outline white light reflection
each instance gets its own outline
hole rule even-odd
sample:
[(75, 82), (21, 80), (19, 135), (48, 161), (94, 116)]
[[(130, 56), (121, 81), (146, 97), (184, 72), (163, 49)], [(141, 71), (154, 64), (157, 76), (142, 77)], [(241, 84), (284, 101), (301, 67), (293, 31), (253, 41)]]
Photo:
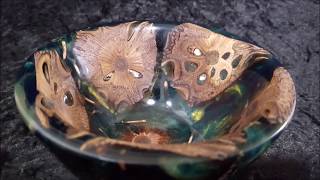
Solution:
[(76, 65), (74, 65), (74, 67), (76, 71), (79, 76), (81, 75), (80, 72), (81, 74), (79, 67)]
[(170, 101), (166, 101), (167, 106), (172, 107), (172, 102)]
[(146, 103), (149, 105), (154, 105), (155, 104), (155, 100), (153, 99), (148, 99)]

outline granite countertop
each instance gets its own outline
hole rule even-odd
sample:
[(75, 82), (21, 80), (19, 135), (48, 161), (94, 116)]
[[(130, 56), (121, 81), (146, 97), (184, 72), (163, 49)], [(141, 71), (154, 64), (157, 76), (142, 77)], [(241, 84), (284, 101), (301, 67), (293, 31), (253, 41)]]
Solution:
[(194, 1), (170, 0), (150, 1), (144, 0), (122, 1), (113, 0), (107, 1), (74, 1), (68, 0), (56, 1), (40, 0), (36, 1), (14, 0), (1, 0), (1, 85), (0, 128), (1, 140), (0, 179), (77, 179), (82, 177), (76, 177), (32, 134), (28, 130), (22, 121), (15, 105), (13, 94), (13, 85), (16, 73), (22, 65), (24, 57), (31, 54), (33, 50), (53, 38), (97, 23), (106, 23), (116, 21), (144, 20), (174, 22), (190, 22), (208, 27), (221, 27), (228, 31), (258, 44), (275, 54), (290, 72), (296, 84), (297, 98), (297, 105), (293, 120), (278, 139), (267, 152), (252, 164), (238, 174), (238, 179), (319, 179), (320, 175), (319, 138), (320, 129), (319, 108), (319, 72), (320, 66), (319, 51), (319, 0), (273, 0), (267, 1), (263, 0), (215, 1), (206, 0)]

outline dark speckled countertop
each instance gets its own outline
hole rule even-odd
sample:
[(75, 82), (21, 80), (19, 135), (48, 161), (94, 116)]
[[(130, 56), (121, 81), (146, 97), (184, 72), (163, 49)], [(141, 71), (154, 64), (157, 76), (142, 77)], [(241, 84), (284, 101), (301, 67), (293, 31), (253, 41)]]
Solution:
[(320, 179), (319, 144), (320, 121), (319, 116), (319, 35), (319, 0), (261, 0), (213, 1), (207, 0), (193, 1), (171, 0), (149, 1), (145, 0), (121, 1), (112, 0), (108, 1), (98, 1), (66, 0), (56, 1), (40, 0), (36, 1), (16, 0), (1, 0), (1, 102), (0, 110), (1, 156), (0, 163), (1, 179), (78, 179), (58, 160), (48, 150), (37, 138), (28, 131), (16, 109), (13, 94), (13, 85), (16, 73), (23, 63), (23, 58), (31, 54), (33, 50), (51, 39), (66, 33), (98, 23), (106, 23), (116, 21), (144, 20), (174, 22), (190, 22), (209, 27), (219, 26), (230, 32), (256, 43), (274, 53), (290, 72), (296, 84), (297, 96), (297, 105), (293, 120), (278, 139), (267, 152), (247, 168), (238, 173), (238, 179)]

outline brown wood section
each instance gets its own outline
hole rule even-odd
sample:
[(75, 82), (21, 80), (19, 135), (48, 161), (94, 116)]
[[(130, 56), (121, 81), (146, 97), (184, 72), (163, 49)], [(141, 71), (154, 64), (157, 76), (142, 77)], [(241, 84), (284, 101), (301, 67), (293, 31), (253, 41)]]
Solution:
[(248, 104), (241, 113), (241, 117), (232, 127), (226, 136), (231, 137), (238, 137), (243, 136), (244, 130), (253, 124), (258, 122), (262, 118), (263, 118), (272, 124), (283, 123), (287, 121), (294, 109), (296, 97), (294, 84), (287, 70), (286, 71), (283, 67), (279, 67), (274, 71), (273, 76), (269, 85), (265, 87), (262, 91), (258, 93), (256, 97), (251, 101)]
[(202, 143), (186, 144), (149, 144), (137, 143), (121, 141), (102, 137), (98, 137), (88, 141), (81, 146), (81, 150), (88, 151), (93, 151), (98, 154), (103, 155), (107, 155), (109, 148), (116, 148), (114, 147), (123, 148), (131, 148), (138, 149), (142, 151), (148, 151), (167, 152), (187, 156), (192, 157), (207, 158), (215, 160), (222, 160), (235, 154), (239, 153), (238, 149), (233, 142), (226, 140), (221, 139), (209, 142)]
[(36, 98), (35, 106), (35, 110), (37, 115), (41, 122), (44, 127), (50, 127), (49, 118), (54, 116), (55, 117), (68, 126), (77, 130), (82, 131), (89, 131), (89, 125), (87, 113), (84, 106), (84, 101), (77, 88), (69, 70), (65, 69), (61, 62), (62, 60), (61, 58), (55, 50), (42, 50), (44, 51), (39, 51), (34, 54), (36, 71), (36, 83), (37, 89), (39, 93)]
[(187, 100), (191, 106), (211, 99), (221, 92), (235, 80), (240, 77), (241, 73), (249, 66), (253, 63), (262, 59), (266, 59), (270, 54), (266, 51), (254, 45), (226, 37), (222, 35), (213, 32), (209, 30), (193, 24), (187, 23), (175, 27), (168, 35), (167, 39), (167, 43), (164, 50), (162, 67), (171, 80), (171, 86), (177, 89), (185, 100)]
[(79, 63), (81, 72), (84, 76), (97, 90), (106, 100), (109, 105), (115, 109), (132, 105), (142, 99), (145, 93), (152, 85), (156, 63), (157, 50), (155, 36), (155, 31), (152, 24), (147, 22), (130, 22), (111, 27), (99, 27), (98, 29), (91, 31), (81, 31), (77, 33), (73, 51)]

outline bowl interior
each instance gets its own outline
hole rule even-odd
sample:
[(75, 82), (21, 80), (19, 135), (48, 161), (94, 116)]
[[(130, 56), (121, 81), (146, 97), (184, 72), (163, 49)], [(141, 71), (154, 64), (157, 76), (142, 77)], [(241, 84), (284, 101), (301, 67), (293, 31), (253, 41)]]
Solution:
[[(55, 40), (29, 57), (19, 76), (15, 91), (17, 104), (29, 127), (41, 133), (55, 143), (81, 153), (106, 157), (110, 160), (124, 157), (121, 150), (126, 149), (125, 161), (141, 162), (141, 156), (152, 161), (160, 157), (177, 156), (197, 158), (221, 159), (247, 151), (268, 141), (284, 127), (292, 116), (295, 102), (294, 88), (290, 76), (268, 52), (254, 45), (225, 36), (194, 25), (184, 24), (176, 26), (172, 25), (130, 22), (107, 28), (89, 29), (64, 36)], [(208, 148), (208, 152), (197, 152), (197, 148)], [(108, 153), (100, 151), (104, 151), (108, 146)], [(191, 149), (183, 151), (184, 147)]]

